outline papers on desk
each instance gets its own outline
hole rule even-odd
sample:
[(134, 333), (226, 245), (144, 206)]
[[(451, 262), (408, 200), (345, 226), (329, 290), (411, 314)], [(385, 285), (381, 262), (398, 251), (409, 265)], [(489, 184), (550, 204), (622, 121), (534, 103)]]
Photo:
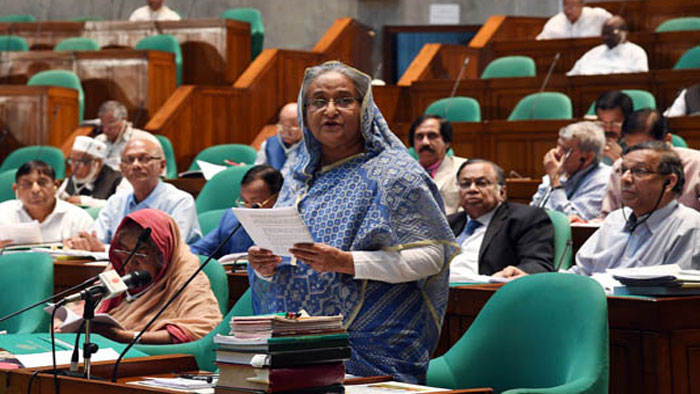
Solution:
[(443, 392), (450, 391), (449, 389), (439, 388), (405, 383), (393, 381), (384, 382), (356, 385), (345, 385), (345, 394), (380, 394), (403, 393), (424, 393)]
[[(42, 352), (44, 353), (22, 354), (14, 355), (22, 364), (26, 368), (50, 366), (52, 365), (52, 352)], [(91, 362), (115, 360), (120, 356), (113, 348), (100, 348), (97, 353), (93, 354), (91, 357)], [(70, 364), (73, 351), (72, 349), (70, 350), (66, 350), (56, 351), (56, 359), (57, 365), (64, 364)], [(82, 350), (79, 348), (79, 362), (83, 362)]]
[[(60, 306), (55, 313), (56, 318), (62, 321), (62, 323), (59, 327), (60, 331), (66, 333), (72, 333), (77, 332), (83, 320), (83, 318), (64, 306)], [(91, 322), (104, 324), (117, 327), (124, 330), (124, 327), (110, 315), (103, 313), (97, 313)], [(50, 314), (54, 307), (54, 305), (50, 305), (44, 308), (45, 311)]]
[(282, 208), (262, 209), (236, 208), (232, 208), (234, 214), (255, 243), (259, 247), (270, 250), (276, 255), (281, 256), (291, 256), (289, 250), (295, 243), (313, 243), (314, 241), (308, 229), (297, 211), (295, 207), (286, 207)]
[(106, 252), (93, 252), (82, 250), (62, 248), (60, 249), (36, 248), (31, 248), (30, 252), (45, 253), (51, 255), (55, 259), (65, 258), (72, 259), (92, 259), (98, 261), (104, 261), (109, 260), (108, 253)]
[(214, 387), (218, 381), (215, 377), (210, 384), (203, 380), (199, 380), (182, 378), (164, 378), (148, 377), (143, 380), (129, 382), (126, 384), (131, 384), (151, 387), (166, 388), (170, 390), (193, 393), (205, 394), (214, 393)]
[(35, 244), (43, 242), (39, 224), (36, 220), (31, 222), (11, 224), (6, 224), (0, 227), (0, 240), (12, 240), (12, 244)]
[(679, 265), (660, 265), (656, 266), (627, 269), (611, 269), (606, 272), (626, 286), (616, 290), (615, 294), (625, 295), (625, 294), (658, 296), (669, 295), (696, 295), (700, 294), (700, 271), (696, 270), (682, 270)]

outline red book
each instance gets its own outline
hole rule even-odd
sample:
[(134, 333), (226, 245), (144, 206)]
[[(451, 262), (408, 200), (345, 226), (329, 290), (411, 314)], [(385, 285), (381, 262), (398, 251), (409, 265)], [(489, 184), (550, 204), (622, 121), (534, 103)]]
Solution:
[(217, 386), (264, 391), (270, 393), (295, 390), (312, 387), (325, 386), (342, 383), (345, 376), (345, 369), (343, 362), (312, 364), (289, 368), (256, 368), (249, 365), (219, 363), (219, 378)]

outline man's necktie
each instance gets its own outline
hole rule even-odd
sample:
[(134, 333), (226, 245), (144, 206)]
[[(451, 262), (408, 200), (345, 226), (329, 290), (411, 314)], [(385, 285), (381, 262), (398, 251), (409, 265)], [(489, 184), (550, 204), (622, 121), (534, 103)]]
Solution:
[(472, 235), (475, 231), (478, 228), (483, 224), (476, 220), (470, 220), (467, 224), (466, 228), (465, 233), (468, 237)]

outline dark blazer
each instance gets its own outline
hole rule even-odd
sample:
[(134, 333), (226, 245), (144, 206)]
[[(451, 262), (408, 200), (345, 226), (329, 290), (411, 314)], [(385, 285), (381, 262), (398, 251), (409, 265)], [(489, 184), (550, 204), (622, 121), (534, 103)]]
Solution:
[[(491, 275), (510, 265), (516, 266), (528, 273), (552, 271), (553, 251), (553, 238), (554, 232), (552, 223), (545, 211), (540, 208), (514, 203), (507, 202), (500, 205), (496, 210), (487, 228), (479, 253), (479, 274)], [(448, 216), (448, 222), (457, 237), (463, 230), (467, 220), (466, 212), (462, 211)]]
[[(94, 189), (91, 191), (85, 189), (81, 190), (80, 195), (87, 195), (99, 199), (107, 199), (116, 192), (116, 190), (122, 179), (122, 175), (120, 172), (113, 169), (107, 165), (104, 164), (94, 183)], [(76, 195), (74, 182), (72, 176), (69, 180), (65, 190), (70, 195)]]

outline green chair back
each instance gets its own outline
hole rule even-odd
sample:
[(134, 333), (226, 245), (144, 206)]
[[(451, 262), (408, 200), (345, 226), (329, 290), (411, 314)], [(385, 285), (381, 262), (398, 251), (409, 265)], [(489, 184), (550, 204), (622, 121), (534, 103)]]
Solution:
[(56, 174), (56, 179), (65, 179), (65, 158), (62, 151), (58, 148), (51, 146), (29, 146), (15, 150), (8, 155), (0, 167), (0, 172), (19, 168), (25, 163), (34, 160), (41, 160), (53, 168)]
[(514, 280), (504, 286), (491, 297), (464, 335), (442, 356), (430, 361), (427, 376), (427, 385), (455, 389), (490, 387), (496, 392), (519, 393), (531, 392), (545, 393), (608, 393), (609, 371), (608, 319), (606, 297), (600, 285), (588, 277), (562, 273), (540, 273)]
[(0, 22), (7, 23), (11, 23), (32, 22), (36, 22), (36, 18), (32, 15), (18, 14), (10, 14), (6, 15), (0, 16)]
[(459, 97), (445, 98), (436, 101), (430, 104), (424, 113), (441, 116), (451, 122), (481, 122), (481, 114), (479, 102), (473, 98), (469, 97)]
[(656, 28), (656, 32), (688, 31), (695, 30), (700, 30), (700, 17), (681, 17), (667, 20), (663, 22)]
[(15, 194), (12, 188), (13, 183), (14, 185), (15, 179), (16, 169), (11, 169), (4, 171), (0, 172), (0, 202), (8, 201), (16, 198)]
[(169, 34), (160, 34), (146, 37), (140, 40), (134, 48), (138, 50), (156, 50), (166, 52), (173, 53), (175, 57), (176, 73), (176, 83), (178, 87), (182, 82), (182, 72), (183, 58), (180, 44), (174, 36)]
[(65, 70), (46, 70), (38, 73), (32, 76), (27, 83), (28, 86), (58, 86), (66, 88), (74, 89), (78, 91), (79, 117), (81, 123), (84, 118), (84, 94), (80, 79), (78, 77), (75, 73)]
[(688, 145), (684, 138), (676, 134), (671, 134), (672, 138), (672, 146), (677, 147), (688, 148)]
[(85, 208), (85, 211), (90, 214), (93, 219), (97, 219), (103, 207), (87, 207), (89, 208)]
[(222, 144), (209, 147), (199, 152), (193, 160), (189, 168), (190, 171), (200, 169), (197, 160), (202, 160), (213, 164), (222, 165), (226, 165), (226, 160), (238, 163), (254, 164), (257, 156), (257, 151), (252, 147), (248, 145), (238, 144)]
[[(647, 108), (656, 109), (656, 101), (654, 95), (649, 92), (644, 90), (634, 89), (623, 89), (622, 92), (626, 94), (630, 97), (633, 102), (633, 108), (635, 111), (641, 109)], [(595, 116), (595, 102), (596, 101), (592, 102), (586, 115), (591, 115)]]
[(173, 147), (171, 142), (168, 137), (161, 135), (154, 135), (159, 141), (163, 149), (165, 155), (166, 161), (166, 179), (173, 179), (178, 177), (177, 169), (177, 165), (176, 161)]
[(54, 51), (92, 51), (101, 50), (98, 42), (91, 38), (85, 37), (70, 37), (72, 38), (67, 38), (58, 43), (54, 48)]
[(572, 104), (570, 98), (565, 94), (558, 92), (542, 92), (528, 95), (519, 101), (507, 119), (511, 121), (518, 120), (547, 119), (572, 119)]
[[(554, 255), (553, 266), (560, 270), (565, 270), (571, 267), (573, 255), (572, 247), (572, 234), (570, 224), (567, 216), (561, 212), (549, 210), (547, 208), (546, 212), (553, 224), (554, 230)], [(566, 250), (566, 255), (563, 254)]]
[[(219, 305), (219, 308), (222, 315), (226, 314), (228, 310), (228, 301), (229, 295), (228, 280), (226, 272), (223, 266), (215, 259), (213, 258), (205, 267), (203, 271), (209, 279), (211, 288)], [(198, 255), (202, 264), (207, 258), (207, 256)]]
[(512, 77), (534, 77), (536, 74), (536, 66), (534, 60), (528, 56), (504, 56), (491, 61), (486, 67), (481, 75), (481, 79)]
[(689, 69), (696, 69), (700, 68), (700, 46), (695, 46), (684, 53), (679, 59), (676, 63), (673, 68), (674, 70)]
[(217, 368), (214, 363), (215, 357), (215, 345), (212, 341), (216, 334), (225, 335), (230, 335), (230, 320), (235, 316), (249, 316), (253, 315), (251, 294), (249, 288), (225, 316), (217, 328), (198, 341), (188, 343), (169, 345), (142, 345), (138, 344), (133, 346), (138, 350), (150, 355), (181, 354), (187, 354), (195, 356), (199, 370), (209, 371), (214, 372)]
[(221, 18), (241, 21), (249, 23), (251, 27), (251, 60), (254, 60), (259, 54), (262, 51), (265, 31), (260, 11), (254, 8), (235, 8), (224, 11), (221, 15)]
[(247, 165), (228, 168), (218, 173), (208, 181), (204, 185), (202, 189), (195, 200), (195, 204), (197, 213), (201, 214), (208, 211), (225, 209), (237, 206), (236, 201), (240, 196), (240, 187), (242, 179), (245, 174), (252, 166)]
[(198, 221), (203, 235), (205, 236), (217, 227), (221, 219), (225, 213), (228, 209), (221, 209), (208, 211), (198, 214)]
[[(50, 255), (42, 253), (15, 253), (15, 254), (0, 255), (0, 317), (5, 316), (48, 297), (53, 293), (53, 262)], [(0, 330), (5, 330), (9, 333), (16, 334), (20, 333), (47, 332), (49, 328), (49, 315), (40, 307), (36, 307), (6, 321), (0, 323)]]
[(0, 52), (9, 51), (28, 51), (29, 47), (28, 42), (22, 37), (18, 36), (6, 35), (2, 35), (0, 38)]

